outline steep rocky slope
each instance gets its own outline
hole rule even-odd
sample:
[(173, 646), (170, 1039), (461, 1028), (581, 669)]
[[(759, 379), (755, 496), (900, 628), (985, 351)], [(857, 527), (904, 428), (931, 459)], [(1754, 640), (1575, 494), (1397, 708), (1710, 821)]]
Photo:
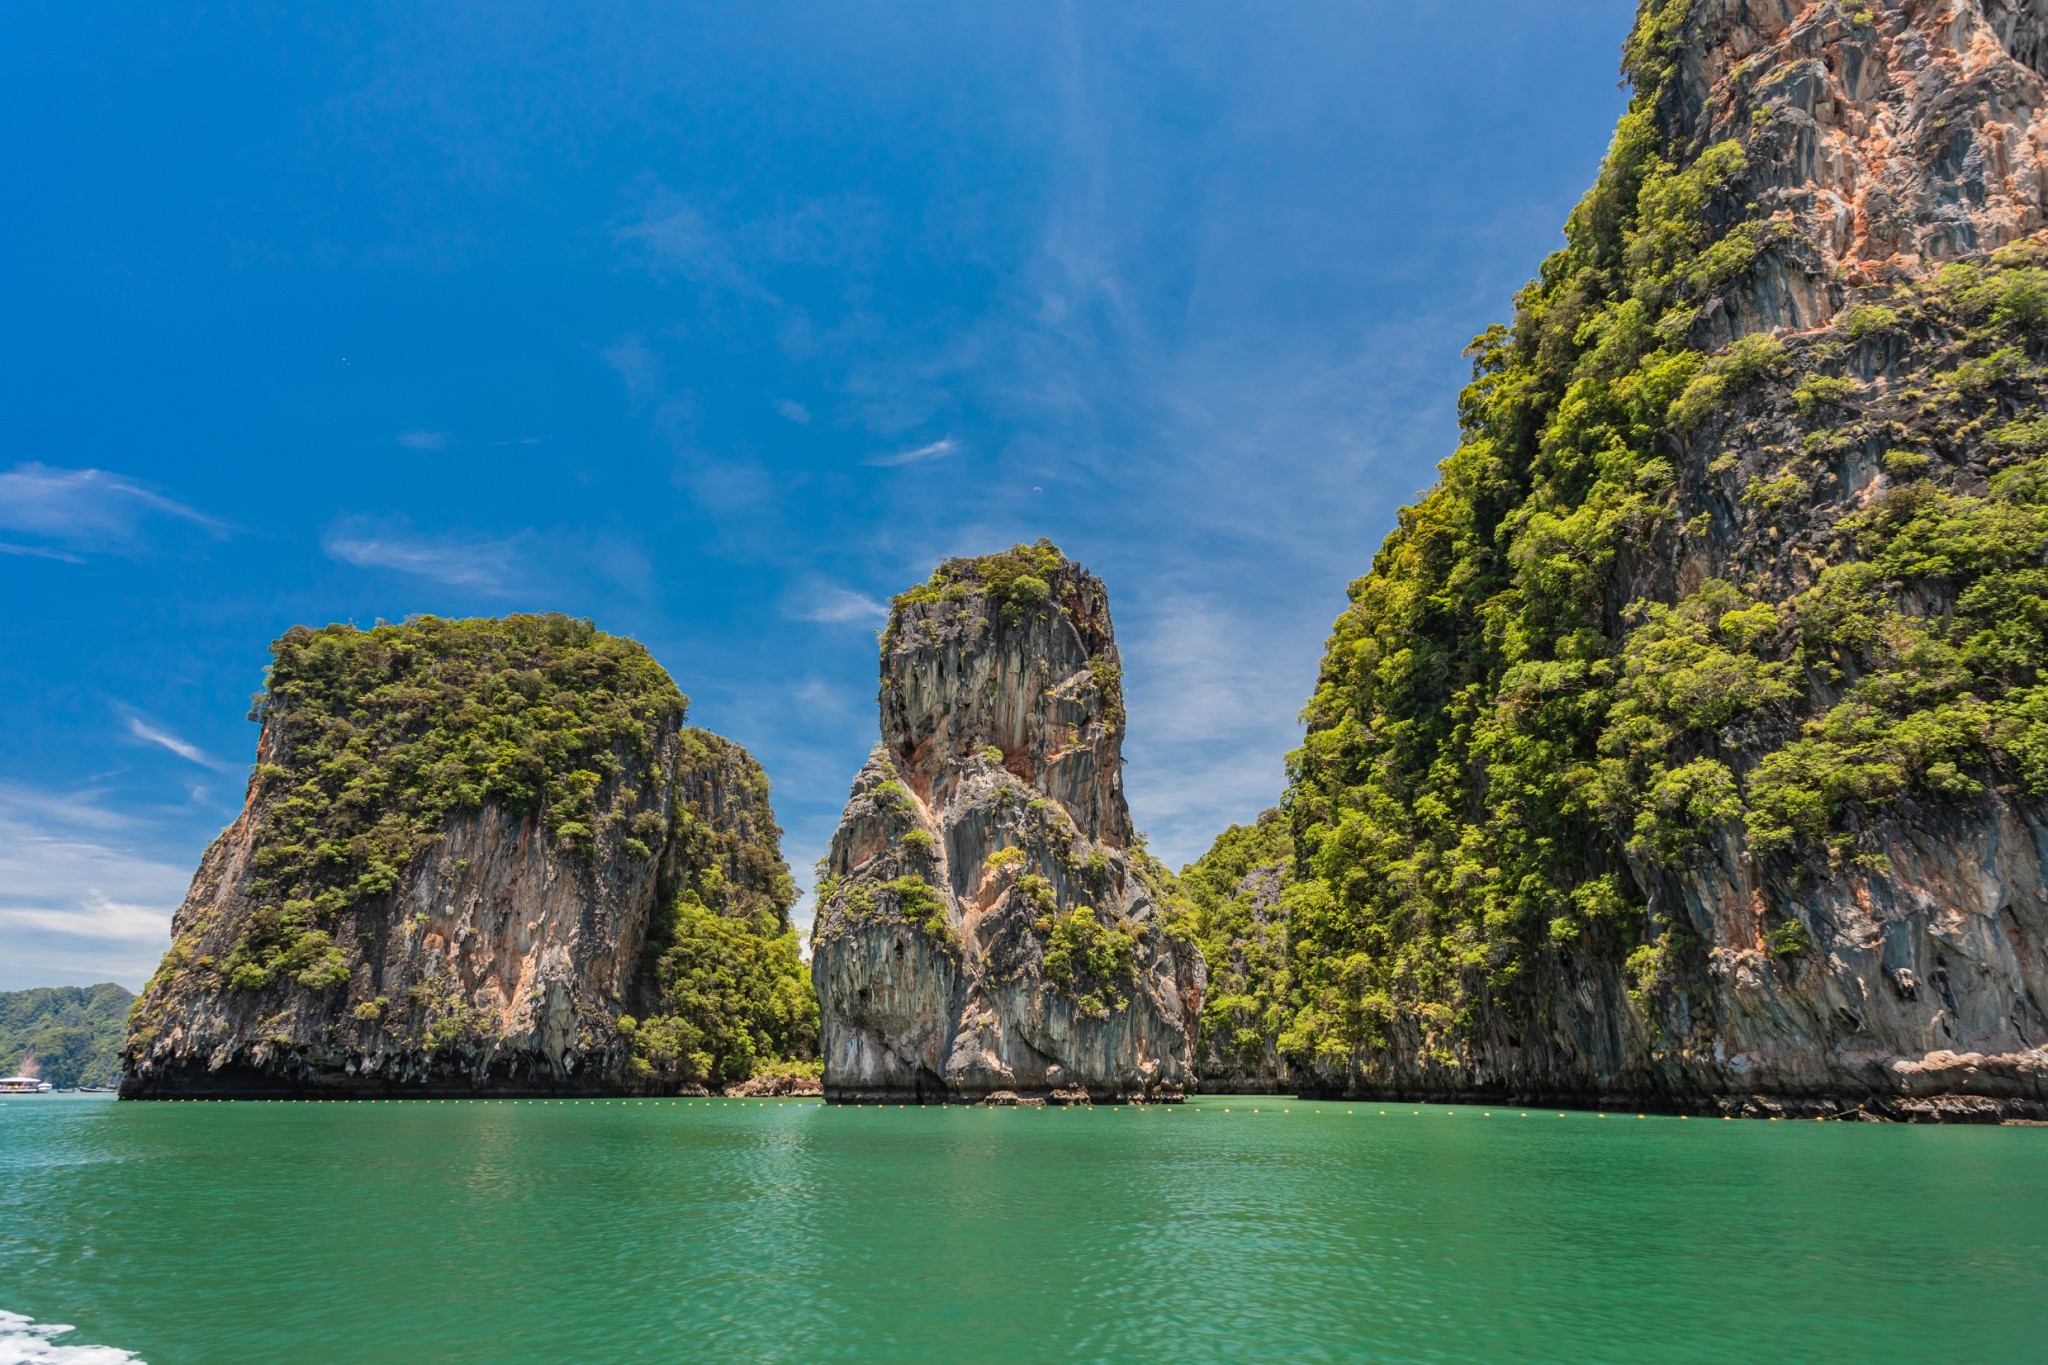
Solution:
[(945, 561), (930, 581), (896, 598), (881, 648), (881, 742), (857, 777), (819, 888), (812, 968), (821, 1007), (825, 1089), (828, 1099), (1052, 1098), (1056, 1100), (1178, 1099), (1186, 1090), (1204, 977), (1199, 954), (1165, 929), (1154, 886), (1162, 874), (1135, 844), (1121, 784), (1123, 716), (1119, 663), (1103, 584), (1045, 543), (979, 559)]
[(222, 1093), (437, 1094), (677, 1089), (743, 1078), (764, 1060), (809, 1050), (816, 1024), (785, 914), (793, 898), (760, 768), (737, 745), (684, 725), (687, 702), (642, 647), (560, 616), (517, 616), (498, 621), (417, 620), (400, 626), (295, 628), (274, 646), (254, 773), (242, 815), (209, 849), (173, 922), (174, 942), (131, 1019), (122, 1094), (132, 1097)]
[(1990, 1118), (2048, 1107), (2048, 687), (2047, 247), (2042, 246), (2045, 6), (1989, 0), (1848, 4), (1758, 0), (1644, 0), (1624, 63), (1636, 91), (1601, 174), (1513, 318), (1475, 341), (1460, 446), (1423, 502), (1404, 511), (1332, 634), (1285, 805), (1295, 842), (1280, 920), (1288, 951), (1263, 986), (1284, 1003), (1263, 1027), (1292, 1083), (1330, 1093), (1521, 1096), (1742, 1110)]

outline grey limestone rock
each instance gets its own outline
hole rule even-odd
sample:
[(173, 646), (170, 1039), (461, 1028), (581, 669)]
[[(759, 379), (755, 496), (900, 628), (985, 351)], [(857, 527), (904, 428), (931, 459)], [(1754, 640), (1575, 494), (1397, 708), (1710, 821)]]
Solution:
[(1121, 782), (1123, 720), (1118, 658), (1102, 583), (1043, 543), (998, 556), (946, 562), (932, 581), (898, 599), (881, 647), (881, 742), (861, 770), (829, 851), (813, 942), (827, 1098), (845, 1101), (978, 1099), (1171, 1100), (1189, 1088), (1193, 1034), (1206, 976), (1198, 951), (1168, 933), (1153, 885), (1157, 867), (1136, 847)]
[(239, 945), (277, 908), (264, 874), (279, 838), (272, 809), (294, 789), (276, 776), (310, 766), (287, 737), (307, 704), (272, 695), (258, 742), (258, 768), (241, 815), (208, 849), (174, 918), (172, 947), (130, 1017), (123, 1097), (338, 1096), (604, 1093), (677, 1086), (636, 1072), (621, 1017), (658, 1010), (646, 947), (658, 910), (680, 891), (716, 884), (718, 903), (734, 915), (781, 914), (788, 880), (761, 768), (739, 745), (683, 723), (684, 700), (650, 713), (618, 774), (596, 784), (587, 847), (551, 835), (541, 809), (517, 813), (494, 799), (450, 812), (384, 893), (359, 897), (320, 924), (333, 953), (331, 974), (309, 980), (281, 970), (258, 985), (237, 985), (228, 971)]

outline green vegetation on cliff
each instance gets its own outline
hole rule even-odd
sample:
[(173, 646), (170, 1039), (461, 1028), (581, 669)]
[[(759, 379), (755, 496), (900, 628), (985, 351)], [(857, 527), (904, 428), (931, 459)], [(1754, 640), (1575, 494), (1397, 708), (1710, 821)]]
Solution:
[(950, 558), (942, 561), (927, 580), (890, 599), (896, 609), (919, 603), (946, 600), (961, 600), (974, 595), (984, 595), (995, 604), (1027, 609), (1045, 604), (1051, 598), (1051, 581), (1068, 562), (1063, 554), (1049, 539), (1041, 538), (1032, 545), (1016, 544), (1007, 551), (976, 557)]
[[(795, 898), (761, 766), (734, 742), (684, 724), (687, 701), (643, 647), (564, 616), (515, 617), (289, 631), (273, 647), (274, 662), (253, 716), (265, 727), (243, 817), (211, 849), (128, 1040), (139, 1093), (241, 1047), (287, 1056), (286, 1066), (339, 1070), (374, 1035), (380, 1057), (400, 1050), (481, 1090), (518, 1079), (534, 1052), (563, 1079), (644, 1090), (741, 1080), (765, 1070), (814, 1070), (819, 1012), (787, 913)], [(451, 832), (477, 842), (462, 858), (434, 854)], [(471, 829), (455, 822), (484, 809), (508, 817)], [(274, 1064), (247, 1052), (234, 1063), (258, 1070)], [(427, 932), (439, 910), (460, 922)]]
[(1804, 486), (1825, 480), (1824, 458), (1836, 448), (1894, 446), (1882, 458), (1891, 486), (1837, 525), (1844, 560), (1821, 567), (1813, 585), (1783, 604), (1770, 626), (1784, 630), (1776, 651), (1826, 704), (1795, 739), (1761, 758), (1741, 812), (1751, 847), (1760, 853), (1825, 845), (1835, 861), (1859, 856), (1860, 816), (1908, 793), (1969, 803), (1991, 783), (2037, 796), (2048, 794), (2048, 691), (2041, 683), (2048, 650), (2048, 472), (2034, 432), (2048, 368), (2048, 274), (2035, 265), (2042, 248), (2024, 243), (1982, 265), (1954, 264), (1926, 284), (1889, 291), (1886, 330), (1914, 352), (1893, 394), (1849, 393), (1781, 477)]
[(22, 1072), (33, 1057), (36, 1074), (56, 1087), (92, 1086), (109, 1088), (120, 1079), (120, 1048), (134, 995), (117, 984), (105, 983), (89, 987), (42, 988), (0, 993), (0, 1075)]
[[(343, 625), (291, 629), (275, 643), (267, 687), (251, 715), (265, 723), (270, 745), (252, 779), (251, 812), (258, 825), (250, 893), (259, 905), (220, 972), (235, 989), (258, 989), (285, 976), (310, 989), (338, 988), (347, 981), (345, 962), (328, 933), (336, 915), (357, 902), (392, 892), (414, 857), (437, 841), (450, 815), (490, 803), (516, 814), (538, 813), (550, 835), (580, 852), (590, 850), (599, 816), (594, 800), (607, 780), (649, 781), (657, 736), (683, 717), (688, 702), (643, 647), (562, 615), (517, 615), (499, 619), (446, 620), (430, 616), (366, 631)], [(625, 848), (645, 858), (662, 832), (658, 816), (629, 832)]]
[(822, 877), (815, 892), (818, 905), (827, 905), (840, 898), (840, 908), (851, 923), (893, 917), (920, 929), (934, 944), (957, 950), (960, 937), (949, 921), (945, 899), (927, 879), (915, 873), (906, 873), (883, 882), (846, 884), (836, 877)]
[[(1014, 625), (1049, 605), (1070, 612), (1077, 603), (1071, 594), (1058, 601), (1060, 576), (1073, 563), (1048, 539), (1042, 537), (1030, 545), (1019, 543), (1004, 551), (982, 556), (949, 558), (941, 562), (927, 580), (891, 598), (892, 616), (880, 640), (884, 655), (896, 645), (904, 608), (928, 604), (965, 602), (978, 596), (986, 600), (1005, 624)], [(1120, 659), (1110, 650), (1098, 647), (1090, 633), (1083, 633), (1091, 654), (1090, 669), (1103, 701), (1103, 720), (1120, 735), (1126, 722)]]
[[(1219, 976), (1212, 1029), (1243, 1055), (1269, 1042), (1295, 1067), (1337, 1067), (1395, 1041), (1445, 1066), (1486, 1020), (1508, 1035), (1530, 1028), (1574, 960), (1618, 965), (1646, 1016), (1698, 966), (1683, 928), (1650, 912), (1658, 880), (1723, 841), (1821, 870), (1870, 855), (1861, 839), (1891, 801), (1971, 801), (1989, 784), (2048, 793), (2048, 691), (2039, 677), (2048, 622), (2048, 431), (2039, 420), (2048, 284), (2029, 245), (1913, 283), (1872, 289), (1822, 337), (1744, 337), (1713, 355), (1696, 348), (1706, 307), (1789, 244), (1783, 223), (1747, 220), (1745, 174), (1776, 133), (1763, 110), (1741, 142), (1679, 147), (1663, 132), (1685, 0), (1644, 0), (1625, 60), (1635, 94), (1595, 186), (1569, 218), (1566, 243), (1516, 299), (1516, 318), (1472, 343), (1473, 381), (1459, 399), (1463, 437), (1432, 491), (1402, 512), (1331, 636), (1285, 802), (1294, 853), (1260, 850), (1299, 874), (1284, 896), (1285, 934), (1246, 938), (1223, 889), (1257, 835), (1235, 829), (1196, 867), (1194, 928)], [(1688, 541), (1726, 566), (1682, 589), (1653, 566), (1686, 559)], [(1803, 925), (1777, 924), (1767, 931), (1768, 952), (1796, 957), (1811, 940)]]
[[(1057, 909), (1047, 888), (1041, 902), (1043, 911), (1032, 925), (1042, 941), (1044, 977), (1069, 997), (1083, 1015), (1104, 1019), (1128, 1002), (1133, 985), (1137, 939), (1127, 928), (1101, 922), (1094, 908), (1083, 904), (1062, 915)], [(1031, 895), (1023, 883), (1043, 878), (1020, 878), (1020, 889)]]
[(1049, 539), (1041, 538), (1031, 545), (1018, 544), (1005, 551), (977, 557), (959, 557), (942, 560), (927, 580), (891, 598), (892, 615), (880, 641), (885, 654), (895, 645), (904, 608), (925, 604), (962, 603), (977, 597), (985, 599), (1005, 623), (1014, 624), (1054, 602), (1056, 579), (1070, 561)]
[(1233, 1075), (1277, 1070), (1272, 1044), (1291, 1017), (1293, 1000), (1282, 895), (1292, 881), (1292, 835), (1279, 810), (1267, 810), (1250, 826), (1231, 825), (1199, 860), (1183, 868), (1172, 889), (1176, 929), (1197, 943), (1208, 966), (1208, 991), (1200, 1019), (1197, 1055), (1202, 1075)]
[[(680, 884), (649, 931), (648, 954), (652, 1011), (646, 1019), (621, 1019), (621, 1031), (630, 1037), (637, 1077), (719, 1085), (766, 1072), (802, 1071), (816, 1066), (819, 1008), (788, 914), (796, 892), (781, 854), (764, 770), (735, 744), (699, 730), (685, 731), (683, 799), (670, 846)], [(706, 806), (715, 799), (723, 819), (714, 824)]]
[(1288, 895), (1295, 1009), (1279, 1043), (1300, 1064), (1382, 1044), (1397, 1017), (1442, 1040), (1487, 998), (1512, 999), (1561, 919), (1633, 947), (1643, 912), (1621, 877), (1619, 852), (1592, 798), (1615, 668), (1609, 587), (1616, 556), (1659, 524), (1671, 470), (1664, 438), (1672, 409), (1703, 371), (1705, 358), (1685, 345), (1699, 300), (1731, 267), (1700, 254), (1715, 217), (1726, 219), (1745, 160), (1740, 146), (1722, 143), (1682, 169), (1667, 157), (1657, 118), (1685, 5), (1647, 0), (1625, 59), (1636, 92), (1596, 185), (1569, 218), (1566, 245), (1518, 297), (1514, 329), (1495, 326), (1473, 343), (1474, 379), (1459, 400), (1464, 439), (1421, 504), (1406, 508), (1336, 626), (1307, 715), (1309, 735), (1293, 759), (1288, 805), (1307, 872)]
[(632, 1038), (636, 1074), (710, 1085), (736, 1081), (767, 1071), (802, 1070), (817, 1057), (819, 1010), (794, 929), (769, 918), (734, 919), (705, 906), (694, 894), (685, 893), (674, 901), (662, 926), (655, 966), (659, 1013), (641, 1021), (623, 1017), (620, 1030)]

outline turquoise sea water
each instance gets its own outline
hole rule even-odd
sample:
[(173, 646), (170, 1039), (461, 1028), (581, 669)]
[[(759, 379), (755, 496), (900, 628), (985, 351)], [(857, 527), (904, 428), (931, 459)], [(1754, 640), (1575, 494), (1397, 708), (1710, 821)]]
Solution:
[[(0, 1311), (75, 1329), (55, 1342), (124, 1349), (155, 1365), (231, 1361), (1104, 1360), (2040, 1360), (2048, 1353), (2048, 1128), (1897, 1128), (1209, 1097), (1178, 1109), (827, 1108), (813, 1101), (126, 1104), (48, 1096), (0, 1101)], [(54, 1359), (20, 1321), (0, 1316), (0, 1361)]]

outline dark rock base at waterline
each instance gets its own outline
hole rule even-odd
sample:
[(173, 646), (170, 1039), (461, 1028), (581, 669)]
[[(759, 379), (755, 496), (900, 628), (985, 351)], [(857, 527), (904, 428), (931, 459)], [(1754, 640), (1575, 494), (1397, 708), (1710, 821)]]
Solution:
[(1296, 1095), (1296, 1086), (1290, 1082), (1272, 1077), (1200, 1077), (1194, 1088), (1194, 1093), (1206, 1095)]
[[(382, 1075), (326, 1072), (283, 1075), (249, 1067), (228, 1067), (215, 1071), (195, 1067), (156, 1072), (147, 1078), (125, 1077), (118, 1093), (122, 1100), (227, 1099), (326, 1099), (571, 1098), (650, 1094), (654, 1091), (623, 1086), (604, 1077), (522, 1077), (501, 1075), (433, 1074), (402, 1078)], [(691, 1093), (685, 1087), (659, 1093)], [(702, 1087), (694, 1087), (696, 1095), (709, 1093)]]
[(599, 1073), (563, 1077), (500, 1071), (477, 1074), (440, 1070), (408, 1076), (340, 1071), (283, 1073), (245, 1065), (233, 1065), (214, 1070), (196, 1066), (156, 1070), (147, 1077), (125, 1076), (117, 1093), (122, 1100), (201, 1100), (216, 1099), (327, 1100), (705, 1097), (723, 1095), (751, 1097), (817, 1096), (817, 1084), (804, 1078), (764, 1077), (719, 1088), (684, 1082), (622, 1083), (619, 1078)]
[(1281, 1091), (1302, 1099), (1343, 1102), (1515, 1107), (1760, 1119), (1788, 1119), (1878, 1122), (1988, 1124), (2048, 1121), (2048, 1101), (1970, 1094), (1912, 1095), (1776, 1095), (1772, 1094), (1692, 1096), (1562, 1093), (1463, 1092), (1430, 1090), (1350, 1091), (1299, 1085)]
[(1180, 1089), (1163, 1087), (1150, 1092), (1116, 1093), (1105, 1089), (1076, 1087), (1056, 1089), (1005, 1089), (990, 1091), (971, 1091), (938, 1087), (860, 1088), (826, 1085), (822, 1091), (826, 1103), (842, 1105), (955, 1105), (1036, 1106), (1143, 1104), (1180, 1104), (1186, 1097)]

